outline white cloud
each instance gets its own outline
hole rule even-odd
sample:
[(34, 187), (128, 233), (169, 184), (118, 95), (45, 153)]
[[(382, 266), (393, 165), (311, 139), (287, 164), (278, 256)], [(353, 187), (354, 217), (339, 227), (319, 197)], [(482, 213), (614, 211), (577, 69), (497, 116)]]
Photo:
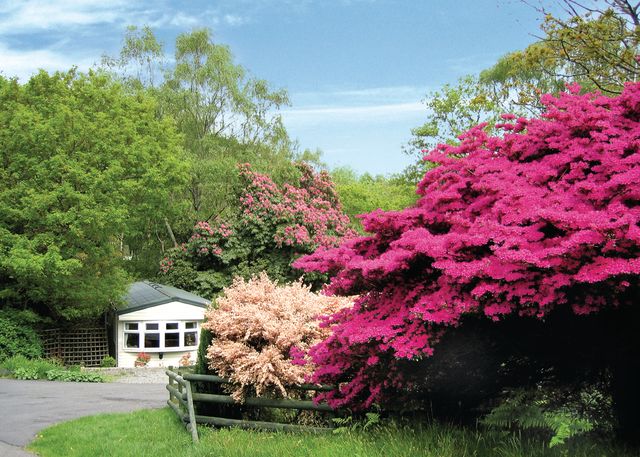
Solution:
[(397, 120), (398, 117), (407, 116), (413, 117), (418, 113), (424, 113), (425, 109), (424, 104), (417, 102), (389, 104), (367, 106), (333, 106), (315, 107), (283, 110), (282, 113), (283, 118), (287, 124), (317, 124), (327, 122), (364, 122), (385, 121), (391, 119)]
[(55, 2), (43, 0), (29, 0), (23, 1), (11, 0), (0, 6), (0, 33), (7, 34), (44, 30), (61, 29), (69, 27), (90, 25), (116, 22), (131, 12), (130, 2), (123, 0), (112, 0), (108, 2), (101, 0), (59, 0)]
[(16, 76), (24, 83), (41, 68), (49, 72), (69, 70), (74, 65), (83, 71), (88, 70), (95, 62), (95, 58), (90, 58), (78, 56), (73, 56), (66, 53), (60, 53), (50, 49), (43, 49), (27, 51), (23, 50), (18, 51), (9, 49), (0, 42), (0, 72), (6, 77), (12, 77)]
[(223, 17), (224, 22), (228, 25), (232, 27), (241, 26), (246, 24), (250, 21), (248, 17), (234, 14), (225, 14)]

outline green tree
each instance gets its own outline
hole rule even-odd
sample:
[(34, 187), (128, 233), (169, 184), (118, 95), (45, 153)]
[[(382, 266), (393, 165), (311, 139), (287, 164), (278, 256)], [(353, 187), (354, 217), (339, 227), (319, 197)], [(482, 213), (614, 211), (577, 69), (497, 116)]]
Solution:
[(233, 190), (236, 175), (235, 167), (238, 162), (250, 162), (259, 169), (268, 168), (272, 171), (279, 167), (291, 168), (290, 142), (277, 111), (282, 106), (288, 104), (288, 96), (285, 90), (272, 90), (265, 80), (249, 77), (245, 68), (235, 63), (230, 49), (226, 46), (214, 43), (209, 29), (202, 29), (177, 36), (176, 40), (175, 65), (167, 74), (161, 93), (164, 107), (175, 119), (179, 129), (184, 135), (185, 147), (193, 162), (188, 192), (193, 212), (190, 223), (196, 220), (208, 221), (216, 215), (223, 213), (232, 204)]
[(478, 124), (486, 122), (489, 133), (497, 133), (492, 128), (504, 112), (529, 117), (541, 115), (543, 108), (539, 101), (541, 94), (548, 93), (556, 94), (564, 89), (567, 83), (579, 83), (584, 92), (599, 90), (606, 94), (620, 94), (625, 81), (637, 81), (640, 70), (636, 57), (640, 51), (640, 4), (634, 5), (624, 0), (596, 0), (588, 5), (572, 0), (562, 0), (565, 12), (561, 17), (552, 15), (541, 2), (537, 10), (543, 16), (542, 37), (527, 48), (504, 55), (491, 67), (477, 75), (469, 75), (460, 79), (456, 85), (447, 85), (427, 95), (425, 103), (428, 113), (424, 124), (412, 130), (412, 138), (405, 149), (406, 153), (419, 156), (418, 161), (403, 172), (404, 180), (416, 183), (431, 164), (422, 161), (423, 151), (433, 149), (438, 143), (457, 144), (459, 134)]
[[(215, 43), (209, 29), (201, 29), (179, 35), (176, 39), (174, 65), (165, 67), (162, 47), (148, 26), (141, 29), (131, 26), (126, 33), (119, 57), (103, 59), (104, 68), (113, 71), (135, 91), (141, 90), (151, 94), (159, 100), (159, 113), (173, 118), (183, 137), (183, 143), (190, 169), (190, 178), (182, 197), (189, 205), (180, 222), (165, 226), (175, 240), (174, 246), (187, 239), (196, 220), (214, 222), (234, 210), (234, 188), (237, 184), (237, 163), (251, 163), (254, 169), (267, 173), (279, 183), (296, 178), (297, 172), (292, 164), (296, 146), (289, 138), (278, 112), (280, 107), (289, 103), (286, 90), (273, 90), (267, 81), (250, 76), (244, 67), (236, 63), (230, 49), (226, 46)], [(156, 76), (163, 67), (163, 82), (155, 87)]]
[(97, 315), (117, 302), (125, 290), (128, 279), (124, 246), (135, 246), (140, 233), (161, 233), (165, 221), (173, 218), (181, 211), (171, 205), (171, 195), (184, 187), (187, 171), (183, 164), (180, 140), (171, 121), (157, 116), (155, 101), (143, 93), (132, 95), (104, 74), (82, 74), (72, 71), (50, 75), (42, 71), (23, 86), (15, 80), (0, 79), (0, 189), (0, 303), (35, 309), (44, 314), (70, 319)]
[(359, 175), (349, 167), (341, 167), (333, 170), (331, 176), (336, 186), (336, 190), (345, 213), (349, 216), (352, 228), (362, 232), (362, 224), (356, 215), (368, 213), (378, 209), (387, 210), (399, 210), (412, 205), (416, 201), (417, 197), (415, 186), (400, 180), (379, 175), (373, 176), (367, 174)]

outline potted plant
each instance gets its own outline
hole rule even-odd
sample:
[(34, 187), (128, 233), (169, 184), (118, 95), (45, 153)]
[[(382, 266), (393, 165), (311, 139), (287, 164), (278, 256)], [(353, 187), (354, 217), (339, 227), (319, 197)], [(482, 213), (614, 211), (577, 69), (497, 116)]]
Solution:
[(138, 367), (142, 367), (146, 366), (149, 362), (151, 357), (150, 355), (144, 352), (137, 353), (137, 357), (135, 361), (135, 366)]
[(179, 363), (180, 367), (186, 367), (191, 366), (191, 353), (185, 353), (180, 359)]

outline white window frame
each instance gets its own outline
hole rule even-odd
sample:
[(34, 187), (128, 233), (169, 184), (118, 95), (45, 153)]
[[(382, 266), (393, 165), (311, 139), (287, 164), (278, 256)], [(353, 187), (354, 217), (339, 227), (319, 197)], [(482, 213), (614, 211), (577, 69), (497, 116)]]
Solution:
[[(122, 333), (122, 349), (126, 352), (141, 352), (154, 353), (179, 352), (192, 351), (197, 349), (199, 341), (200, 325), (201, 321), (187, 320), (156, 320), (152, 321), (124, 321)], [(159, 334), (159, 347), (145, 347), (145, 333), (150, 333)], [(165, 333), (178, 333), (179, 345), (172, 347), (165, 347)], [(134, 348), (126, 346), (127, 334), (138, 334), (139, 342), (139, 347)], [(185, 346), (185, 333), (196, 332), (196, 338), (195, 345), (191, 346)], [(146, 330), (147, 324), (158, 324), (158, 330)], [(166, 329), (167, 324), (173, 324), (178, 323), (178, 329)], [(137, 324), (137, 330), (130, 330), (126, 328), (131, 324)], [(187, 324), (195, 324), (195, 328), (187, 328)]]

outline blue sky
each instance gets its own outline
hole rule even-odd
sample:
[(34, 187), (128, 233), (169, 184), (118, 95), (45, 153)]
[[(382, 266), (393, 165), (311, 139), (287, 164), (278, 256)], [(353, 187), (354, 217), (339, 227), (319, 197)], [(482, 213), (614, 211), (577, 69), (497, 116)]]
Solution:
[(321, 149), (330, 167), (347, 165), (362, 173), (383, 174), (399, 171), (412, 160), (400, 151), (410, 137), (410, 130), (423, 122), (426, 111), (421, 102), (428, 92), (469, 73), (475, 73), (489, 66), (505, 53), (522, 48), (533, 41), (539, 26), (539, 14), (519, 0), (222, 0), (216, 1), (50, 0), (0, 0), (0, 71), (6, 76), (19, 76), (23, 81), (40, 67), (46, 70), (65, 70), (75, 65), (84, 70), (98, 62), (102, 54), (117, 55), (126, 25), (150, 25), (171, 56), (175, 35), (200, 27), (211, 27), (216, 42), (229, 45), (237, 60), (253, 74), (289, 91), (292, 105), (282, 111), (285, 123), (292, 137), (297, 138), (302, 148)]

